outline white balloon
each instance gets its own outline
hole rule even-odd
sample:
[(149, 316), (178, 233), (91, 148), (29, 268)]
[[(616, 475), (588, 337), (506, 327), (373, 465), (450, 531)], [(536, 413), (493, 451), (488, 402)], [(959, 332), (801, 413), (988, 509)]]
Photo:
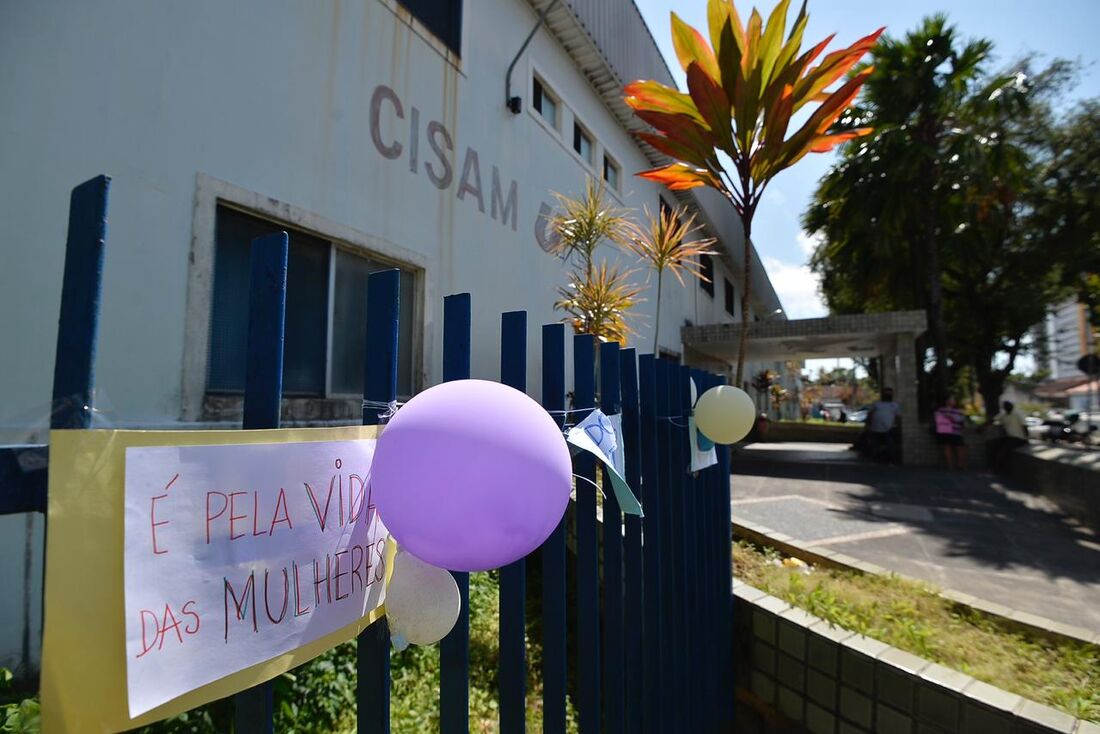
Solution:
[(399, 549), (394, 560), (393, 572), (386, 590), (385, 609), (394, 645), (401, 650), (406, 644), (429, 645), (438, 642), (452, 629), (457, 620), (460, 609), (459, 589), (450, 572), (426, 563), (406, 551)]
[(719, 444), (732, 444), (744, 438), (752, 428), (755, 418), (755, 407), (751, 398), (742, 390), (732, 386), (722, 385), (708, 389), (699, 399), (694, 408), (695, 421), (698, 428), (706, 437)]
[(690, 398), (691, 406), (693, 406), (697, 403), (698, 397), (698, 389), (695, 381), (693, 377), (689, 377), (690, 394)]

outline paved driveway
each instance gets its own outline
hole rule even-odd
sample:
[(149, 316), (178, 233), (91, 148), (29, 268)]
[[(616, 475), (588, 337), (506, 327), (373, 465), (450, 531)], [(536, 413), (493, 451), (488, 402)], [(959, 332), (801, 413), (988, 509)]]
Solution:
[(1075, 524), (1043, 499), (988, 474), (866, 464), (838, 444), (780, 444), (753, 444), (738, 451), (733, 457), (732, 502), (734, 516), (784, 533), (804, 544), (830, 548), (910, 576), (1100, 633), (1100, 537)]

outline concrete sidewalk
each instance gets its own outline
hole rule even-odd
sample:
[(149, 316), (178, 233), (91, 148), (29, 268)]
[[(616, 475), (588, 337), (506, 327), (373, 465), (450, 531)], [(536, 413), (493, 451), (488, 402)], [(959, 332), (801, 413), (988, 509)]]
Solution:
[(841, 444), (750, 444), (733, 455), (732, 502), (734, 520), (741, 519), (782, 532), (802, 544), (828, 548), (937, 585), (1100, 633), (1100, 538), (1059, 513), (1049, 502), (988, 474), (909, 467), (882, 466), (861, 461)]

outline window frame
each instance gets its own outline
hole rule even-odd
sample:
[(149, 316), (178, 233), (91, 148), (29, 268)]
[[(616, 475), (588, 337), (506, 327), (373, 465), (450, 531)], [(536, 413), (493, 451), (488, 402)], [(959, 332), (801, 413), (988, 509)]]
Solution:
[(709, 296), (713, 299), (715, 292), (716, 269), (714, 263), (714, 255), (699, 255), (701, 270), (704, 276), (709, 277), (709, 280), (699, 279), (701, 289)]
[[(574, 112), (573, 119), (573, 135), (569, 142), (569, 148), (577, 159), (583, 162), (586, 167), (591, 171), (595, 171), (596, 145), (596, 137), (586, 125), (582, 123), (579, 117)], [(589, 156), (585, 157), (576, 147), (576, 141), (578, 133), (589, 142)]]
[[(530, 95), (531, 103), (528, 107), (537, 120), (556, 134), (560, 136), (563, 117), (562, 113), (564, 106), (561, 96), (547, 82), (544, 76), (536, 71), (532, 71), (531, 76)], [(541, 96), (550, 98), (555, 106), (555, 114), (553, 122), (547, 119), (545, 115), (535, 105), (536, 85), (542, 89)]]
[(446, 0), (458, 4), (458, 37), (454, 46), (446, 39), (439, 35), (422, 20), (420, 16), (411, 9), (401, 0), (380, 0), (395, 16), (398, 20), (406, 24), (419, 36), (450, 63), (461, 70), (461, 60), (464, 56), (463, 51), (467, 36), (464, 32), (466, 16), (466, 5), (465, 0)]
[(724, 304), (726, 313), (736, 319), (736, 291), (733, 283), (728, 276), (723, 276), (724, 286)]
[(204, 421), (203, 401), (207, 394), (207, 379), (209, 364), (209, 331), (212, 308), (217, 208), (223, 206), (272, 223), (276, 227), (288, 227), (329, 242), (328, 327), (325, 378), (325, 395), (301, 398), (308, 400), (341, 400), (359, 396), (331, 393), (332, 334), (333, 328), (335, 249), (344, 249), (365, 258), (410, 272), (413, 278), (412, 338), (411, 385), (414, 393), (422, 386), (425, 378), (424, 361), (424, 325), (426, 321), (426, 295), (432, 285), (428, 276), (428, 258), (420, 253), (331, 221), (295, 206), (214, 178), (200, 172), (196, 178), (195, 201), (193, 210), (184, 333), (182, 349), (181, 420), (187, 422)]
[[(622, 172), (622, 166), (618, 162), (605, 148), (603, 151), (603, 168), (601, 178), (613, 192), (621, 192)], [(613, 185), (607, 178), (607, 170), (609, 166), (615, 171), (615, 181)]]

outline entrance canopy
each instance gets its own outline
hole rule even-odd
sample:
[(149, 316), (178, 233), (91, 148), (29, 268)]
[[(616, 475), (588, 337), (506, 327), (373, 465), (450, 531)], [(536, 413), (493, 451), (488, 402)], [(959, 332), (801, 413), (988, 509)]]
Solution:
[[(927, 431), (920, 428), (917, 419), (917, 365), (915, 341), (928, 328), (925, 311), (900, 311), (868, 314), (840, 315), (812, 319), (756, 321), (748, 324), (746, 360), (754, 363), (841, 357), (881, 357), (881, 383), (894, 388), (895, 397), (901, 408), (902, 450), (906, 463), (926, 463), (934, 460), (936, 455)], [(736, 360), (743, 323), (724, 323), (683, 328), (681, 334), (688, 363), (727, 371)]]
[[(812, 319), (756, 321), (748, 323), (747, 361), (758, 362), (846, 357), (872, 357), (896, 354), (898, 347), (898, 336), (914, 340), (926, 330), (926, 315), (924, 311), (902, 311), (867, 314), (839, 315)], [(742, 323), (726, 323), (682, 328), (683, 344), (703, 359), (730, 363), (736, 361)]]

